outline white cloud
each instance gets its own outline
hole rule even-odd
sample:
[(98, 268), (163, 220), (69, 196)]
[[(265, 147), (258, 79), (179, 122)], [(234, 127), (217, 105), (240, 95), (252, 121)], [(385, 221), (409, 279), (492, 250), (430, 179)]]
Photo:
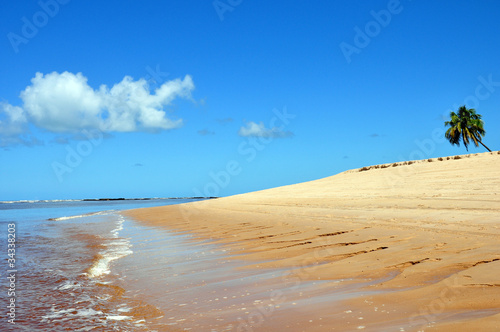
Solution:
[(25, 114), (22, 108), (8, 104), (4, 102), (0, 102), (0, 147), (4, 147), (18, 145), (34, 146), (35, 145), (42, 145), (42, 142), (34, 137), (29, 133), (27, 124), (28, 124)]
[(0, 136), (0, 147), (5, 148), (7, 148), (13, 146), (22, 145), (30, 147), (44, 145), (44, 142), (41, 141), (32, 135), (28, 134), (24, 134), (22, 135)]
[(33, 124), (44, 129), (55, 132), (75, 131), (81, 128), (96, 127), (99, 125), (99, 116), (101, 107), (101, 98), (91, 87), (87, 85), (87, 79), (80, 73), (75, 75), (67, 72), (61, 74), (55, 73), (44, 75), (38, 72), (31, 82), (33, 83), (21, 92), (21, 98), (24, 103), (23, 108)]
[(218, 119), (216, 121), (223, 125), (228, 124), (226, 123), (230, 123), (234, 121), (234, 119), (230, 117), (226, 117), (228, 118)]
[(0, 135), (5, 136), (11, 136), (20, 134), (24, 133), (26, 129), (27, 121), (26, 117), (22, 108), (15, 106), (9, 104), (1, 101), (0, 106)]
[(142, 79), (135, 81), (128, 75), (119, 83), (109, 88), (104, 84), (97, 90), (92, 89), (87, 83), (87, 78), (80, 73), (76, 74), (65, 72), (61, 74), (55, 72), (45, 75), (39, 73), (31, 80), (32, 85), (27, 87), (21, 94), (25, 110), (29, 118), (36, 126), (54, 132), (73, 132), (86, 128), (94, 128), (106, 132), (115, 131), (119, 132), (165, 130), (180, 127), (183, 119), (173, 120), (167, 117), (163, 108), (168, 105), (177, 97), (190, 98), (194, 85), (191, 76), (166, 82), (152, 93), (146, 80)]
[(106, 111), (101, 127), (103, 131), (114, 131), (163, 130), (177, 128), (182, 126), (182, 119), (174, 120), (168, 118), (162, 107), (169, 105), (174, 99), (178, 97), (190, 99), (194, 85), (190, 76), (186, 76), (183, 80), (178, 79), (167, 82), (163, 84), (151, 94), (148, 88), (147, 82), (143, 79), (134, 82), (131, 77), (126, 77), (119, 83), (115, 85), (110, 89), (105, 86), (101, 86), (100, 91)]
[(238, 132), (239, 135), (245, 137), (253, 137), (276, 138), (280, 138), (289, 137), (293, 136), (293, 133), (289, 131), (284, 131), (277, 127), (270, 128), (266, 128), (264, 124), (261, 122), (258, 124), (254, 122), (248, 122), (245, 126), (241, 127)]
[(28, 123), (51, 132), (66, 133), (75, 133), (83, 129), (95, 129), (105, 132), (153, 131), (173, 129), (182, 126), (182, 119), (170, 119), (163, 109), (169, 105), (177, 98), (191, 99), (191, 93), (194, 89), (194, 84), (191, 77), (187, 75), (182, 79), (177, 79), (166, 82), (151, 92), (147, 81), (143, 79), (134, 81), (131, 77), (127, 76), (120, 82), (109, 88), (105, 85), (96, 90), (88, 85), (87, 78), (80, 73), (75, 74), (67, 72), (60, 73), (55, 72), (47, 74), (37, 73), (29, 85), (20, 95), (23, 102), (23, 107), (13, 106), (6, 103), (0, 103), (0, 137), (4, 143), (28, 132)]
[(203, 130), (198, 130), (197, 133), (202, 136), (215, 135), (215, 132), (212, 131), (207, 129), (201, 129)]

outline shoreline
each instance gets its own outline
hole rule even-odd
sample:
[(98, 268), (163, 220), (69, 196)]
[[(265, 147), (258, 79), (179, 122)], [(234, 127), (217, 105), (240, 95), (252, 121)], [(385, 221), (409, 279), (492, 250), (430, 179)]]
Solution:
[[(211, 240), (228, 248), (248, 265), (244, 269), (287, 269), (301, 282), (350, 279), (360, 283), (378, 280), (353, 298), (343, 301), (342, 306), (363, 317), (362, 322), (338, 316), (338, 326), (328, 325), (343, 330), (384, 330), (389, 327), (404, 326), (406, 330), (445, 331), (451, 328), (459, 331), (472, 329), (491, 330), (500, 328), (500, 286), (498, 282), (500, 266), (500, 178), (498, 174), (500, 159), (498, 151), (446, 159), (409, 162), (403, 165), (352, 170), (319, 180), (240, 195), (179, 205), (131, 210), (124, 213), (146, 225), (195, 234), (199, 238)], [(312, 314), (305, 307), (275, 311), (269, 320), (281, 320), (288, 316), (327, 315), (328, 299), (322, 299)], [(314, 291), (309, 295), (312, 302), (321, 298)], [(309, 328), (319, 327), (319, 321), (314, 319)]]

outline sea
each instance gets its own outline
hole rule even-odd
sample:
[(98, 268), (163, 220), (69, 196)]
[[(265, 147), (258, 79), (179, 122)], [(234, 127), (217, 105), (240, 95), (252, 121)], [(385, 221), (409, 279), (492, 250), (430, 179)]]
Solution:
[(122, 210), (192, 202), (200, 199), (140, 199), (134, 200), (123, 199), (119, 200), (60, 200), (38, 201), (0, 201), (0, 253), (1, 257), (0, 276), (0, 331), (177, 331), (175, 319), (166, 322), (165, 312), (151, 299), (155, 295), (144, 293), (140, 283), (150, 285), (155, 280), (147, 280), (148, 268), (156, 266), (155, 276), (164, 276), (162, 283), (179, 275), (179, 271), (172, 272), (170, 266), (177, 261), (194, 260), (202, 252), (185, 244), (189, 239), (189, 235), (175, 234), (145, 226), (120, 214)]

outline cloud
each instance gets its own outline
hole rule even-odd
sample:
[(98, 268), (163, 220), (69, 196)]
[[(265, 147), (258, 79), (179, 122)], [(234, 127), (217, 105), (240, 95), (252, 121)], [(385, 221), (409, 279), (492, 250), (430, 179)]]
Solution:
[(70, 137), (62, 136), (58, 136), (54, 138), (54, 139), (50, 141), (52, 143), (65, 145), (70, 143)]
[(197, 134), (204, 136), (210, 135), (214, 135), (216, 133), (207, 129), (201, 129), (203, 130), (198, 130)]
[(50, 132), (63, 133), (75, 133), (84, 129), (96, 129), (102, 132), (125, 132), (144, 131), (148, 132), (173, 129), (182, 126), (182, 119), (173, 119), (167, 116), (164, 108), (169, 105), (177, 98), (192, 100), (191, 93), (195, 87), (191, 77), (187, 75), (182, 79), (175, 79), (164, 83), (152, 92), (146, 79), (133, 80), (130, 76), (125, 76), (122, 81), (110, 87), (102, 85), (96, 90), (88, 85), (87, 78), (80, 73), (75, 74), (68, 72), (59, 73), (55, 72), (48, 74), (36, 73), (29, 86), (19, 94), (23, 103), (22, 107), (15, 106), (5, 103), (0, 103), (0, 136), (3, 140), (8, 137), (12, 138), (26, 133), (29, 124)]
[(44, 145), (44, 142), (29, 134), (22, 134), (24, 135), (4, 136), (0, 136), (0, 147), (4, 148), (13, 146), (22, 145), (29, 147), (38, 146)]
[(227, 117), (228, 118), (218, 119), (216, 121), (223, 125), (229, 123), (233, 122), (234, 120), (233, 118)]
[(43, 145), (41, 141), (32, 136), (29, 132), (25, 113), (21, 107), (13, 106), (5, 102), (0, 102), (0, 147), (20, 145), (30, 146)]
[(261, 122), (258, 124), (254, 122), (248, 122), (245, 126), (241, 127), (238, 132), (239, 135), (245, 137), (255, 137), (276, 138), (280, 138), (289, 137), (293, 136), (293, 133), (289, 131), (284, 131), (277, 127), (270, 128), (266, 128), (264, 124)]
[(94, 128), (106, 132), (114, 131), (119, 132), (144, 131), (173, 129), (182, 126), (182, 119), (172, 120), (167, 117), (163, 108), (168, 105), (177, 97), (190, 98), (194, 85), (190, 76), (186, 76), (183, 80), (178, 79), (166, 82), (151, 94), (147, 81), (143, 79), (135, 81), (128, 75), (119, 83), (110, 88), (102, 84), (98, 91), (93, 89), (87, 84), (87, 78), (80, 73), (76, 74), (65, 72), (61, 74), (54, 72), (46, 75), (39, 73), (31, 80), (32, 85), (27, 87), (20, 95), (24, 103), (24, 109), (33, 123), (39, 127), (54, 132), (72, 132), (86, 128)]
[(9, 136), (21, 134), (26, 131), (27, 120), (22, 108), (15, 106), (13, 106), (5, 102), (0, 102), (0, 134), (2, 135)]
[[(63, 145), (68, 144), (72, 141), (87, 141), (89, 140), (89, 136), (83, 132), (76, 132), (78, 133), (73, 133), (58, 135), (53, 138), (50, 142), (51, 143), (58, 144), (62, 144)], [(113, 137), (113, 135), (109, 133), (105, 133), (98, 131), (94, 129), (95, 132), (92, 134), (97, 134), (103, 138), (106, 139)]]

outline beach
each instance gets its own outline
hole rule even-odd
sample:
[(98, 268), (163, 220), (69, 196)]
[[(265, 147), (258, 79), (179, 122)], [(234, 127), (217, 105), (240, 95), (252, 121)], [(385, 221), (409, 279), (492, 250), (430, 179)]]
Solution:
[(232, 0), (190, 1), (93, 1), (41, 0), (33, 1), (5, 1), (0, 13), (4, 38), (0, 72), (0, 315), (0, 332), (115, 332), (431, 332), (500, 332), (500, 1), (428, 1), (406, 0), (351, 1), (254, 1)]
[[(213, 317), (201, 316), (198, 321), (220, 318), (222, 330), (255, 331), (320, 331), (472, 331), (495, 331), (500, 329), (500, 190), (500, 151), (372, 166), (347, 171), (324, 179), (239, 195), (178, 205), (131, 210), (123, 213), (145, 226), (193, 236), (193, 245), (209, 243), (225, 251), (222, 255), (233, 267), (203, 285), (211, 284), (217, 291), (217, 301), (205, 300), (197, 313), (216, 312)], [(246, 302), (223, 304), (225, 296), (229, 302), (242, 284), (249, 295), (259, 294), (249, 307)], [(206, 297), (192, 288), (191, 296)], [(202, 267), (210, 274), (210, 265)], [(158, 282), (155, 287), (167, 287)]]

